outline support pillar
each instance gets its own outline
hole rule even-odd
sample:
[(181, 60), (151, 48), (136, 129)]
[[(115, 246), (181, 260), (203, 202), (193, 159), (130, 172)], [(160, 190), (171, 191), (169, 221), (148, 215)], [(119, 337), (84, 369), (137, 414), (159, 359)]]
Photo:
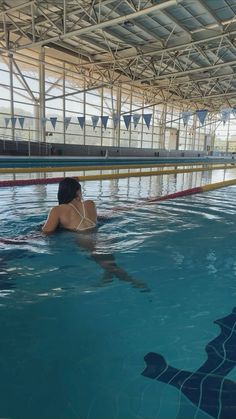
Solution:
[(39, 135), (39, 139), (38, 137), (39, 142), (44, 143), (46, 139), (46, 124), (42, 121), (44, 121), (43, 118), (45, 118), (45, 52), (43, 47), (39, 55), (39, 128), (40, 126)]
[(11, 123), (11, 133), (12, 139), (14, 142), (15, 138), (15, 126), (13, 122), (14, 114), (14, 89), (13, 70), (13, 56), (10, 52), (8, 57), (9, 59), (9, 67), (10, 85), (10, 105)]

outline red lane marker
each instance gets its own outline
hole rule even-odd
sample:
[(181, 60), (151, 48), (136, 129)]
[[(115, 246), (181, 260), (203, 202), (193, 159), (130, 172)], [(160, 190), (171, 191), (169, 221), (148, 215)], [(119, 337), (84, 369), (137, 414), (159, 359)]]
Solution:
[(174, 199), (175, 198), (184, 196), (194, 194), (199, 193), (203, 191), (201, 187), (194, 187), (196, 188), (192, 188), (185, 190), (181, 191), (171, 194), (163, 196), (150, 199), (148, 199), (148, 203), (153, 203), (158, 201), (162, 201), (170, 199)]
[(63, 181), (64, 177), (57, 177), (55, 178), (36, 179), (14, 180), (12, 180), (0, 181), (0, 187), (5, 187), (20, 186), (24, 186), (42, 184), (48, 184), (59, 183), (62, 179)]

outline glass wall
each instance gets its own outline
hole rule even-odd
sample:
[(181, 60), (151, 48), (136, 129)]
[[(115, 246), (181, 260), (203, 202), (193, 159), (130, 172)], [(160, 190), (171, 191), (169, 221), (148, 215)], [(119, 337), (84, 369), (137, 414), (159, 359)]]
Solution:
[(182, 108), (180, 103), (174, 102), (170, 104), (163, 103), (153, 96), (152, 103), (149, 102), (145, 91), (130, 84), (121, 83), (116, 85), (103, 80), (102, 75), (97, 72), (92, 73), (77, 63), (68, 61), (69, 57), (60, 54), (49, 48), (45, 48), (38, 52), (26, 50), (11, 56), (2, 54), (0, 58), (0, 137), (18, 140), (23, 139), (40, 142), (91, 145), (106, 147), (108, 146), (174, 150), (206, 150), (235, 151), (236, 145), (236, 122), (233, 114), (225, 125), (220, 120), (220, 115), (209, 112), (203, 124), (200, 123), (194, 109), (187, 123), (183, 123), (181, 112), (187, 110)]

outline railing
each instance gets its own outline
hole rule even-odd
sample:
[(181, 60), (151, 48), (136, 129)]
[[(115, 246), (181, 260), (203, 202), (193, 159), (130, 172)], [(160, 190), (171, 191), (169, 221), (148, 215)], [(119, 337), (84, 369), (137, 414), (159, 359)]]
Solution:
[(27, 155), (29, 156), (34, 155), (47, 156), (52, 154), (52, 145), (48, 143), (43, 143), (39, 141), (30, 141), (18, 136), (13, 139), (8, 135), (1, 135), (0, 140), (0, 154), (7, 155)]

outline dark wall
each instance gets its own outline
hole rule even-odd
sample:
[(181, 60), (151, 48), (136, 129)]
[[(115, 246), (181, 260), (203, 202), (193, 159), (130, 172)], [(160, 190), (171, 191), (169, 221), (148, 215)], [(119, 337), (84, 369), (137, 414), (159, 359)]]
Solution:
[(108, 155), (110, 157), (117, 157), (121, 156), (128, 157), (173, 157), (177, 156), (188, 157), (198, 157), (206, 155), (206, 153), (202, 151), (187, 151), (175, 150), (171, 151), (155, 149), (143, 149), (123, 147), (119, 148), (115, 147), (87, 146), (83, 145), (59, 144), (38, 143), (23, 141), (0, 140), (0, 155), (41, 156), (49, 156), (53, 155), (58, 156), (74, 156), (78, 157), (89, 156), (99, 157)]

